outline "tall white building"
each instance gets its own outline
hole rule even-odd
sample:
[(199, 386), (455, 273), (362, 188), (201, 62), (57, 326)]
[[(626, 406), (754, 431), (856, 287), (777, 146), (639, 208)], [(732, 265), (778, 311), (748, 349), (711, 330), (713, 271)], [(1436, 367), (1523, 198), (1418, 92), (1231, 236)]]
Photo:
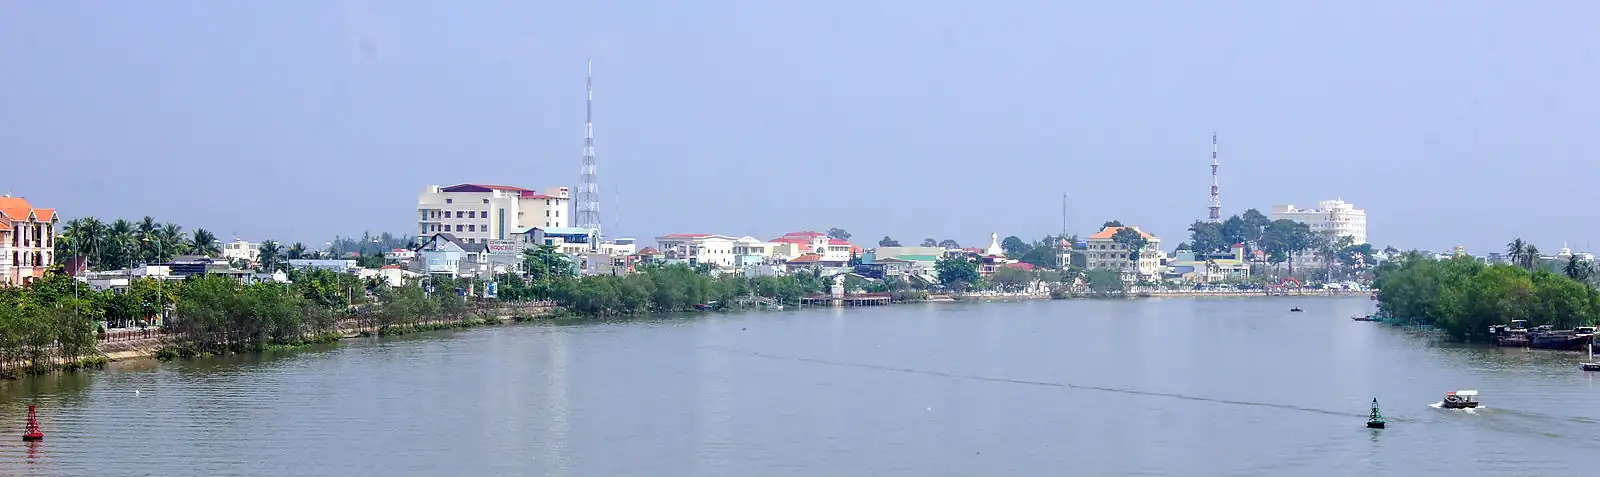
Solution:
[(1301, 209), (1291, 205), (1273, 205), (1270, 216), (1272, 220), (1285, 219), (1307, 224), (1314, 234), (1330, 230), (1341, 236), (1351, 236), (1356, 244), (1367, 243), (1367, 218), (1364, 210), (1354, 208), (1352, 204), (1337, 199), (1320, 201), (1317, 208)]
[(511, 236), (518, 228), (541, 227), (566, 227), (570, 218), (569, 187), (553, 187), (544, 192), (510, 186), (474, 184), (459, 184), (445, 187), (431, 185), (420, 194), (417, 207), (419, 218), (417, 231), (419, 238), (447, 232), (467, 243), (485, 243), (490, 240), (512, 240)]

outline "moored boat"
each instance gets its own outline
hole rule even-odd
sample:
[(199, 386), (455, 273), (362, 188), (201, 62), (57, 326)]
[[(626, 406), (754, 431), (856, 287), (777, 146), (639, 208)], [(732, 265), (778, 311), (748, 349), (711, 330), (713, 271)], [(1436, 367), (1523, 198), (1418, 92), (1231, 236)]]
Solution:
[(1510, 325), (1494, 325), (1490, 327), (1489, 331), (1494, 343), (1498, 346), (1513, 347), (1528, 347), (1530, 342), (1529, 335), (1525, 320), (1513, 320)]
[(1529, 342), (1528, 346), (1532, 348), (1574, 351), (1582, 351), (1591, 342), (1594, 332), (1592, 327), (1586, 327), (1568, 330), (1554, 330), (1550, 325), (1544, 325), (1536, 328), (1528, 334)]

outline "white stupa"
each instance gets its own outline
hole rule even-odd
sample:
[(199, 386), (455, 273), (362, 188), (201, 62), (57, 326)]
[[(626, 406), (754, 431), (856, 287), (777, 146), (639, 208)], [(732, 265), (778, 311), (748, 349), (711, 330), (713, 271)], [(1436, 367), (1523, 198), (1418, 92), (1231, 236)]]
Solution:
[(991, 242), (985, 250), (984, 252), (986, 256), (1004, 256), (1005, 254), (1000, 245), (997, 233), (991, 233)]

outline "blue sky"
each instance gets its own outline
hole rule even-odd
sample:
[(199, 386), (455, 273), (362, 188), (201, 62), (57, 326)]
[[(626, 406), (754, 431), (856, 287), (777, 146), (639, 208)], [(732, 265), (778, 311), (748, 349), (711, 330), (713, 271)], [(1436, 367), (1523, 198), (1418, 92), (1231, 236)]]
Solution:
[(1367, 210), (1374, 244), (1440, 249), (1460, 243), (1479, 253), (1520, 236), (1553, 251), (1565, 241), (1582, 250), (1600, 231), (1584, 182), (1593, 181), (1597, 134), (1595, 3), (1458, 1), (1352, 2), (730, 2), (433, 2), (411, 1), (295, 2), (0, 2), (0, 188), (71, 217), (154, 217), (219, 234), (318, 243), (336, 234), (413, 230), (415, 196), (428, 184), (500, 182), (538, 189), (577, 181), (582, 141), (584, 59), (595, 58), (597, 152), (608, 233), (645, 237), (680, 231), (771, 237), (796, 229), (846, 228), (867, 244), (887, 234), (903, 241), (950, 237), (969, 245), (986, 241), (990, 232), (1033, 238), (1060, 230), (1061, 193), (1071, 194), (1071, 229), (1082, 233), (1111, 218), (1142, 226), (1175, 245), (1189, 222), (1205, 215), (1211, 132), (1222, 135), (1224, 213), (1339, 197)]

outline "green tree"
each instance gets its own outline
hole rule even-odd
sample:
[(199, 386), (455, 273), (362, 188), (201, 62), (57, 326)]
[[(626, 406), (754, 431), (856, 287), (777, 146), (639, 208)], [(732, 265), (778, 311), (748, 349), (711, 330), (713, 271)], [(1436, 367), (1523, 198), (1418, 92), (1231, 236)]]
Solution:
[(1131, 227), (1125, 227), (1118, 230), (1112, 237), (1112, 241), (1127, 248), (1129, 261), (1133, 262), (1135, 270), (1145, 247), (1148, 245), (1148, 240), (1143, 233)]
[(1091, 292), (1098, 294), (1108, 294), (1126, 292), (1126, 286), (1120, 273), (1114, 270), (1096, 268), (1087, 270), (1083, 275)]
[(1102, 223), (1102, 230), (1106, 228), (1119, 227), (1123, 227), (1123, 223), (1118, 220), (1112, 220)]
[(1593, 265), (1588, 260), (1575, 256), (1569, 259), (1563, 270), (1566, 276), (1578, 282), (1587, 283), (1593, 275)]
[(931, 238), (925, 238), (921, 245), (921, 246), (926, 247), (935, 247), (939, 246), (938, 240)]
[(1516, 238), (1507, 244), (1507, 256), (1511, 263), (1518, 264), (1524, 263), (1522, 258), (1526, 248), (1529, 244), (1520, 238)]
[(886, 236), (878, 242), (879, 247), (901, 247), (900, 243), (888, 236)]
[(217, 257), (220, 253), (220, 245), (215, 235), (205, 229), (196, 229), (192, 234), (188, 247), (192, 253), (209, 257)]
[(1196, 221), (1188, 227), (1191, 234), (1189, 245), (1191, 249), (1200, 254), (1212, 254), (1226, 252), (1232, 244), (1225, 235), (1223, 231), (1223, 224), (1219, 223), (1200, 221)]
[(1311, 247), (1312, 235), (1309, 228), (1306, 224), (1285, 219), (1281, 219), (1270, 223), (1260, 242), (1263, 250), (1270, 254), (1274, 263), (1287, 262), (1289, 275), (1294, 274), (1293, 259), (1295, 255)]
[(291, 244), (284, 253), (285, 257), (290, 260), (297, 260), (305, 258), (306, 252), (306, 247), (301, 242), (296, 242)]
[(851, 234), (845, 230), (840, 228), (829, 228), (826, 232), (827, 236), (834, 239), (848, 241), (851, 236)]
[(1031, 271), (1008, 267), (1003, 267), (994, 271), (993, 277), (994, 283), (1004, 290), (1015, 292), (1023, 289), (1036, 280), (1036, 274)]
[(1033, 246), (1016, 236), (1008, 236), (1002, 240), (1001, 247), (1007, 257), (1013, 259), (1018, 259), (1033, 249)]
[(951, 239), (944, 239), (937, 244), (938, 247), (950, 249), (957, 249), (961, 248), (958, 242)]
[(963, 291), (968, 287), (978, 282), (981, 277), (978, 270), (978, 264), (963, 254), (956, 253), (946, 255), (938, 259), (935, 264), (935, 271), (942, 286), (957, 291)]
[(259, 272), (270, 273), (288, 269), (283, 247), (278, 242), (271, 240), (266, 240), (259, 246), (257, 259)]

